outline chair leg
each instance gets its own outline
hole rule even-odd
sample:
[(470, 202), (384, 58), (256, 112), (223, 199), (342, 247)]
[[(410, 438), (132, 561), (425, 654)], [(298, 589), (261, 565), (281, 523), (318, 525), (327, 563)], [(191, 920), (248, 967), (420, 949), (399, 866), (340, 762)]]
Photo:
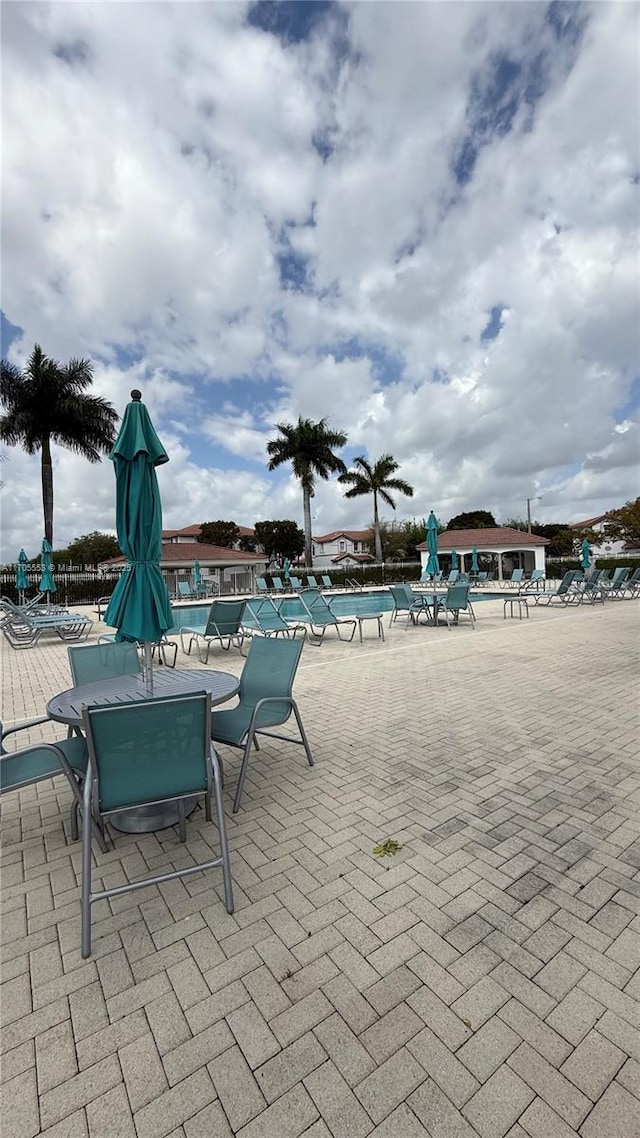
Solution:
[(85, 781), (83, 803), (82, 820), (83, 824), (82, 843), (82, 871), (81, 894), (81, 956), (86, 959), (91, 953), (91, 836), (92, 832), (91, 789), (91, 772), (89, 768)]
[(233, 806), (233, 813), (237, 813), (240, 803), (245, 779), (247, 773), (252, 742), (256, 741), (254, 736), (250, 732), (244, 747), (243, 755)]
[(228, 847), (222, 797), (222, 791), (221, 772), (217, 753), (212, 744), (211, 751), (211, 758), (213, 773), (216, 813), (216, 817), (219, 834), (221, 851), (226, 910), (231, 915), (234, 910), (233, 891)]
[(179, 839), (181, 843), (186, 843), (186, 823), (184, 799), (179, 799), (177, 803), (178, 809)]
[(291, 698), (291, 704), (301, 737), (302, 741), (307, 757), (309, 765), (313, 767), (314, 763), (307, 737), (302, 721), (296, 701)]

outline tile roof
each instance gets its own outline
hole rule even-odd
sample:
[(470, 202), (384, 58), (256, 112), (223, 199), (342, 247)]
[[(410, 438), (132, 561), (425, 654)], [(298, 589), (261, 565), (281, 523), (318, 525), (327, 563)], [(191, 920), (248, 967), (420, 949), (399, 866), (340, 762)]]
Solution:
[(333, 564), (337, 564), (345, 560), (355, 561), (358, 563), (365, 563), (372, 562), (376, 559), (370, 553), (342, 552), (331, 558)]
[(370, 530), (343, 530), (339, 531), (333, 531), (324, 535), (313, 536), (313, 540), (318, 543), (329, 542), (341, 537), (346, 537), (353, 541), (362, 541), (367, 540), (370, 534)]
[[(202, 527), (202, 523), (196, 523), (179, 529), (163, 530), (162, 536), (163, 540), (179, 536), (192, 536), (197, 538), (200, 534)], [(240, 536), (254, 536), (255, 532), (253, 528), (240, 525), (236, 526), (239, 531)]]
[(583, 529), (584, 528), (589, 528), (594, 525), (609, 519), (609, 514), (606, 513), (601, 515), (593, 517), (580, 521), (570, 523), (571, 528)]
[[(549, 539), (508, 527), (455, 530), (448, 530), (438, 535), (438, 551), (445, 551), (453, 549), (457, 550), (476, 547), (480, 550), (491, 548), (517, 548), (549, 545)], [(419, 544), (417, 548), (421, 550), (427, 550), (426, 541)]]
[[(247, 553), (226, 547), (215, 546), (197, 542), (189, 543), (179, 543), (163, 542), (161, 564), (174, 564), (183, 563), (192, 565), (194, 560), (198, 559), (202, 565), (208, 562), (224, 562), (237, 565), (265, 561), (265, 554)], [(116, 566), (126, 562), (126, 558), (120, 556), (106, 561), (101, 564)]]

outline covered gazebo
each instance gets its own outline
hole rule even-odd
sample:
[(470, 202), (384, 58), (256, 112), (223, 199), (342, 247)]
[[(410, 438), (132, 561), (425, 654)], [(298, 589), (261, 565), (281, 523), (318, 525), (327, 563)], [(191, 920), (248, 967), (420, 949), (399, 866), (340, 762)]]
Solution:
[[(491, 566), (495, 569), (499, 581), (509, 577), (514, 568), (523, 568), (528, 575), (535, 569), (545, 570), (545, 548), (549, 543), (549, 539), (508, 527), (495, 527), (478, 529), (446, 530), (438, 535), (438, 554), (445, 562), (454, 549), (458, 555), (462, 572), (470, 570), (472, 550), (475, 546), (480, 560), (486, 562), (487, 558), (491, 558)], [(422, 569), (426, 568), (428, 557), (426, 541), (417, 546), (420, 553)]]

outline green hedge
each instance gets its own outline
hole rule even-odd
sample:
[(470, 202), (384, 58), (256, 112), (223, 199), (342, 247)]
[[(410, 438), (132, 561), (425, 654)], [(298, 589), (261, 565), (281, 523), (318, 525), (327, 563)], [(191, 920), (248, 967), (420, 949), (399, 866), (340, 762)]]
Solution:
[[(546, 559), (546, 574), (547, 578), (559, 579), (567, 572), (571, 570), (582, 570), (582, 564), (580, 558), (565, 558), (561, 559)], [(605, 570), (612, 570), (625, 567), (632, 570), (640, 565), (640, 558), (631, 556), (624, 556), (615, 558), (599, 557), (595, 559), (594, 568)]]

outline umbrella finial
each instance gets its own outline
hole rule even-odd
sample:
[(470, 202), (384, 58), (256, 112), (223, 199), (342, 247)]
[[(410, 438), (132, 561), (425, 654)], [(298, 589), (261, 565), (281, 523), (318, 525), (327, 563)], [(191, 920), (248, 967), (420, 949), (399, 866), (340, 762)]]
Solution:
[(137, 389), (133, 389), (131, 392), (131, 397), (132, 401), (141, 401), (142, 397), (142, 393)]

